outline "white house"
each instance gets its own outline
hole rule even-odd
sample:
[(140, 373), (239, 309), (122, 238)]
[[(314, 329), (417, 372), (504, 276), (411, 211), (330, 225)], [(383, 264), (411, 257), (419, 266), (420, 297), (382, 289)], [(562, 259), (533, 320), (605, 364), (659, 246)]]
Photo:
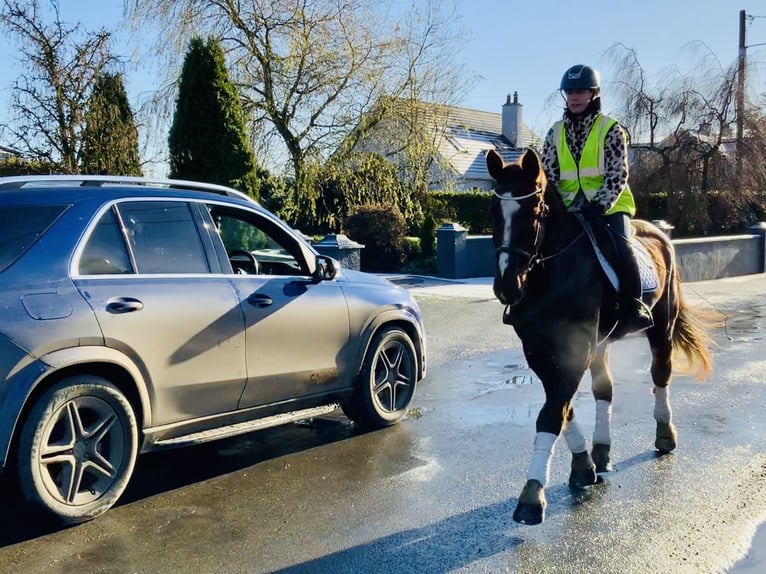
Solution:
[(441, 164), (448, 166), (448, 173), (443, 176), (451, 178), (453, 185), (460, 189), (480, 189), (489, 190), (493, 189), (493, 182), (486, 169), (485, 158), (487, 150), (494, 149), (508, 162), (516, 161), (527, 148), (541, 149), (543, 141), (523, 123), (523, 106), (518, 100), (518, 94), (514, 92), (512, 100), (509, 94), (499, 113), (487, 112), (455, 107), (450, 108), (445, 131), (438, 148), (442, 160)]

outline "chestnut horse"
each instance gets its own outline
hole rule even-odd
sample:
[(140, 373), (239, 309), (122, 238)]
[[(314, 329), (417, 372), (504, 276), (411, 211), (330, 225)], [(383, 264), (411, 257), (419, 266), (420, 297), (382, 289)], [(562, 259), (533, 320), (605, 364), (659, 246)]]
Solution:
[[(615, 291), (602, 270), (580, 220), (566, 210), (554, 185), (548, 185), (537, 153), (528, 149), (518, 163), (508, 164), (492, 149), (486, 157), (488, 171), (496, 183), (492, 207), (496, 264), (493, 291), (498, 300), (506, 306), (504, 321), (512, 325), (521, 340), (526, 361), (544, 385), (545, 400), (537, 419), (533, 455), (526, 482), (513, 515), (515, 522), (537, 524), (544, 520), (546, 501), (544, 490), (549, 478), (551, 457), (560, 433), (572, 453), (570, 486), (578, 490), (599, 481), (598, 473), (610, 471), (610, 428), (614, 382), (608, 366), (608, 348), (615, 323)], [(645, 331), (652, 353), (651, 375), (654, 383), (656, 432), (655, 448), (662, 455), (676, 448), (676, 434), (671, 418), (668, 389), (678, 350), (688, 371), (695, 371), (699, 379), (707, 376), (711, 367), (706, 320), (683, 301), (673, 246), (665, 234), (647, 221), (633, 220), (635, 239), (642, 243), (658, 271), (658, 287), (643, 296), (652, 310), (654, 325)], [(593, 395), (596, 401), (596, 418), (590, 454), (583, 433), (575, 417), (572, 400), (586, 369), (590, 369)]]

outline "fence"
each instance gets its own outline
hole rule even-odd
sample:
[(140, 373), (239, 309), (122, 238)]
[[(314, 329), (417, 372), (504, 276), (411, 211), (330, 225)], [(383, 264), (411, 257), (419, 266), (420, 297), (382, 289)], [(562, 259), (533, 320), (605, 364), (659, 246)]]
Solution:
[[(698, 281), (766, 272), (766, 222), (761, 222), (748, 228), (749, 234), (715, 237), (672, 240), (681, 272), (681, 279), (686, 282)], [(495, 254), (491, 236), (469, 236), (466, 229), (455, 223), (446, 223), (437, 230), (437, 275), (446, 278), (464, 278), (494, 276)], [(662, 222), (656, 222), (668, 235), (672, 227)]]

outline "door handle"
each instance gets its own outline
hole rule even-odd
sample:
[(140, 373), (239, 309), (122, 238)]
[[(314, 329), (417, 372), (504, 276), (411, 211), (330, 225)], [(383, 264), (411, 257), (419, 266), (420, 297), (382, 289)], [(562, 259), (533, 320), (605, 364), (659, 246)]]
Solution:
[(142, 310), (144, 307), (143, 303), (139, 300), (132, 298), (124, 298), (120, 297), (111, 299), (107, 302), (106, 309), (109, 312), (115, 314), (122, 314)]
[(248, 296), (247, 301), (249, 304), (258, 307), (265, 307), (269, 306), (273, 304), (272, 298), (266, 295), (254, 293)]

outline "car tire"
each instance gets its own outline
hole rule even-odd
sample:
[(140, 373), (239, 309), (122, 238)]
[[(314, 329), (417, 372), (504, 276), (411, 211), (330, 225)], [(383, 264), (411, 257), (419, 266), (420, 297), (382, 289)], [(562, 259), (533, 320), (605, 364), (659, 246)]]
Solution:
[(113, 506), (125, 489), (132, 474), (138, 451), (138, 426), (132, 406), (120, 390), (106, 379), (95, 376), (79, 375), (63, 379), (42, 395), (27, 416), (21, 430), (18, 452), (18, 471), (21, 489), (25, 499), (55, 517), (64, 524), (77, 524), (91, 519), (103, 513)]
[(417, 355), (411, 339), (401, 328), (388, 327), (376, 334), (368, 351), (353, 394), (342, 405), (343, 412), (349, 419), (366, 428), (380, 428), (392, 425), (399, 421), (406, 413), (414, 394), (418, 370)]

